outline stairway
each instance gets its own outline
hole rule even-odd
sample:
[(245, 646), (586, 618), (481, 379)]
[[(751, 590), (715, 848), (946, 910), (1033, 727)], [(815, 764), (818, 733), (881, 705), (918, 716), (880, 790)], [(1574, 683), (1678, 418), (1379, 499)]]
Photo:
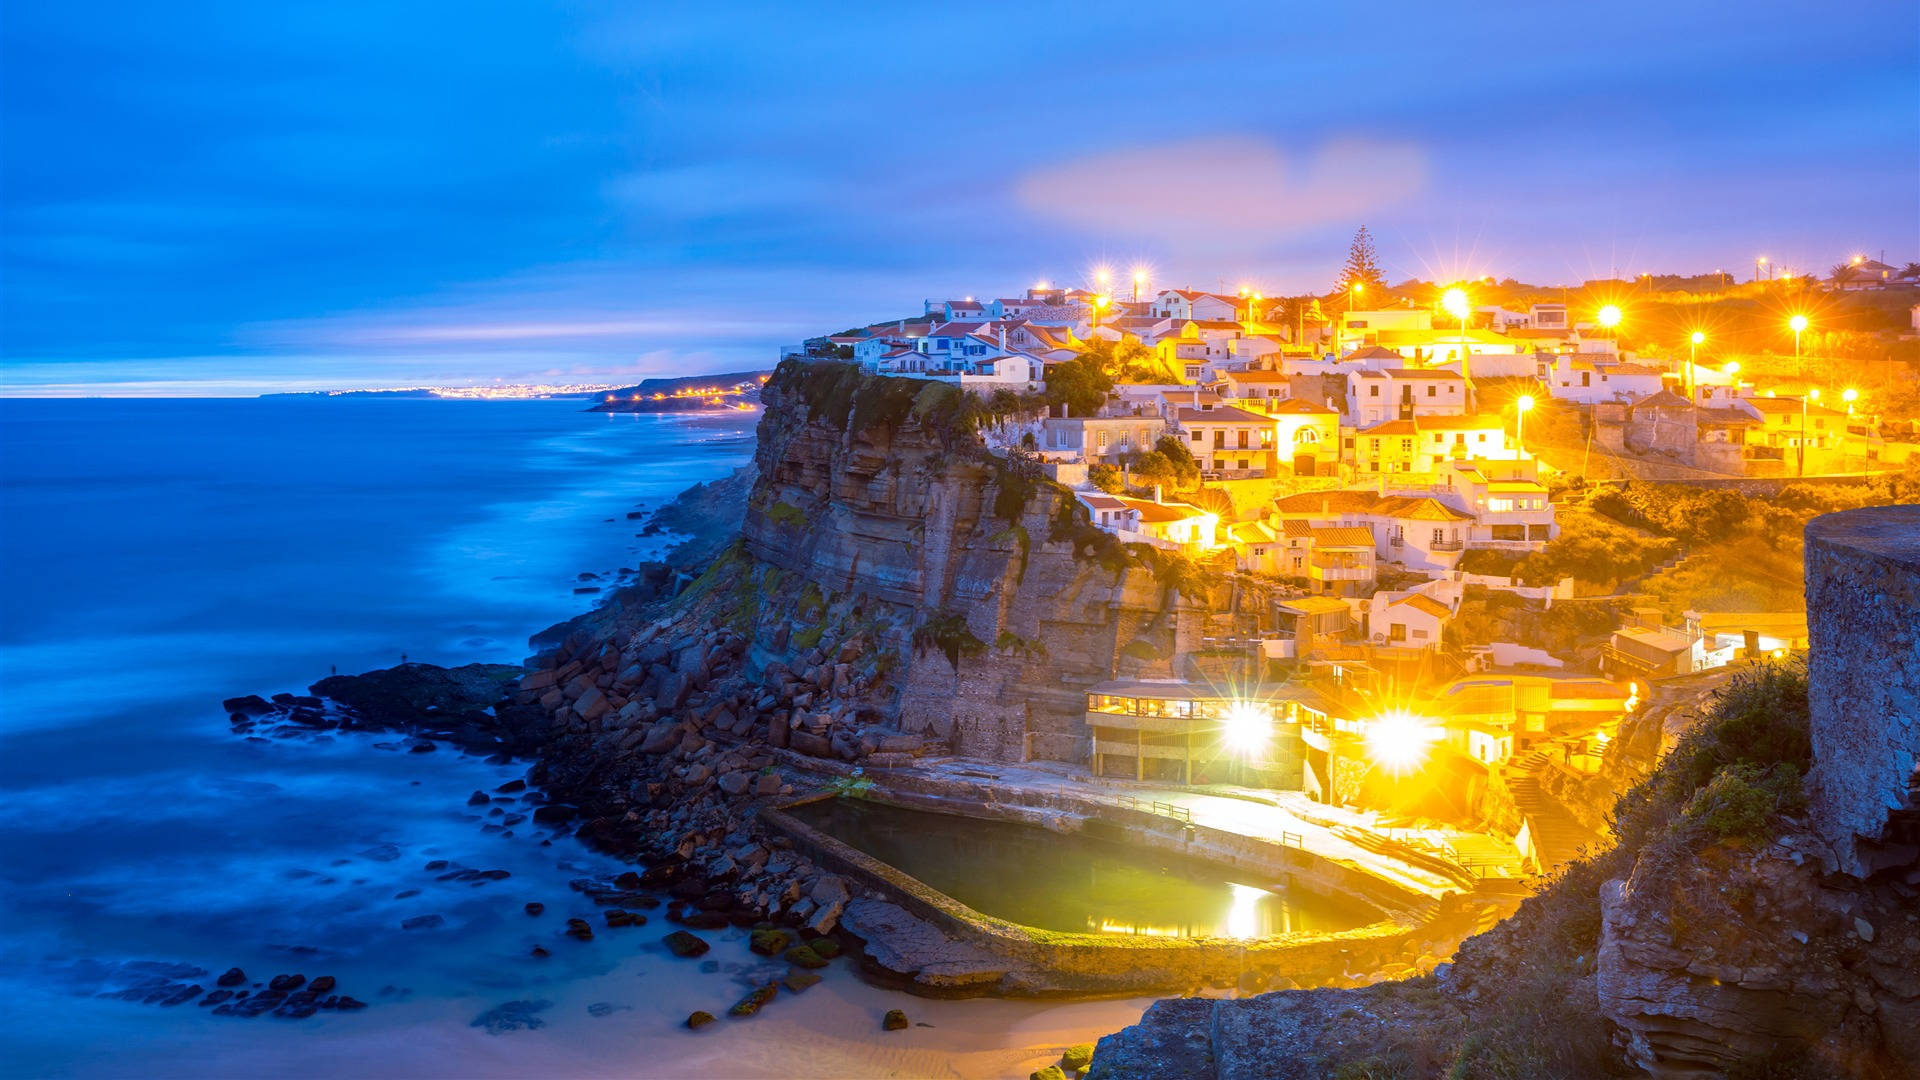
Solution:
[(1524, 816), (1543, 874), (1573, 860), (1584, 848), (1604, 846), (1604, 839), (1580, 823), (1555, 799), (1542, 789), (1538, 776), (1552, 761), (1544, 749), (1534, 749), (1513, 762), (1509, 786), (1516, 804)]

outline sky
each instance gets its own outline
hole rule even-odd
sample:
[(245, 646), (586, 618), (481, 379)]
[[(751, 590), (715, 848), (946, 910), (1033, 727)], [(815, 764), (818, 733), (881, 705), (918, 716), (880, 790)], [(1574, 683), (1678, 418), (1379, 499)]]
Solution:
[(1751, 272), (1754, 257), (1817, 271), (1860, 251), (1898, 265), (1920, 257), (1920, 4), (1875, 0), (1829, 5), (1622, 0), (1604, 6), (1525, 3), (1306, 5), (815, 4), (177, 0), (165, 4), (10, 0), (0, 14), (0, 395), (228, 395), (287, 389), (535, 381), (609, 382), (770, 366), (781, 344), (919, 310), (925, 297), (1012, 295), (1039, 279), (1078, 285), (1100, 264), (1150, 266), (1154, 284), (1296, 293), (1328, 289), (1356, 227), (1370, 227), (1390, 280), (1507, 275), (1546, 285), (1643, 272)]

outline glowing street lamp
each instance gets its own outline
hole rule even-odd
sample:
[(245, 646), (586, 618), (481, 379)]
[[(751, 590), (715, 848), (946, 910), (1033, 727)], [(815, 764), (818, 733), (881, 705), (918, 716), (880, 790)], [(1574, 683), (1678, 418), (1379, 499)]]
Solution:
[(1133, 301), (1137, 303), (1140, 299), (1142, 290), (1147, 281), (1148, 276), (1144, 268), (1136, 268), (1132, 273)]
[(1754, 280), (1757, 284), (1761, 279), (1761, 275), (1764, 271), (1769, 261), (1765, 255), (1757, 257), (1755, 264), (1756, 268)]
[(1854, 405), (1860, 395), (1857, 390), (1853, 388), (1846, 388), (1841, 395), (1843, 401), (1847, 406), (1848, 415), (1852, 416), (1854, 412)]
[(1365, 739), (1368, 756), (1377, 764), (1395, 774), (1410, 772), (1425, 760), (1431, 744), (1437, 740), (1439, 733), (1417, 717), (1403, 710), (1392, 710), (1377, 717), (1367, 724)]
[(1517, 423), (1516, 442), (1520, 456), (1524, 459), (1524, 416), (1535, 406), (1535, 399), (1530, 395), (1521, 395), (1515, 402)]
[(1795, 353), (1797, 360), (1801, 355), (1801, 335), (1809, 327), (1809, 321), (1806, 315), (1797, 313), (1790, 318), (1788, 324), (1795, 336)]
[(1622, 311), (1617, 305), (1607, 304), (1598, 309), (1596, 316), (1596, 320), (1601, 327), (1611, 331), (1617, 327), (1622, 319)]
[(1470, 299), (1464, 289), (1456, 286), (1446, 290), (1442, 298), (1442, 308), (1459, 320), (1460, 330), (1460, 353), (1461, 373), (1463, 380), (1467, 382), (1470, 395), (1472, 391), (1472, 384), (1467, 353), (1467, 319), (1471, 311)]
[(1809, 403), (1818, 401), (1820, 396), (1819, 388), (1809, 387), (1802, 397), (1802, 412), (1800, 430), (1798, 442), (1798, 475), (1804, 476), (1804, 469), (1806, 454), (1806, 428)]
[(1695, 330), (1689, 335), (1690, 354), (1685, 377), (1683, 381), (1688, 393), (1689, 400), (1692, 400), (1694, 371), (1697, 361), (1697, 349), (1705, 340), (1704, 331)]
[(1251, 702), (1235, 701), (1226, 711), (1222, 732), (1223, 739), (1230, 749), (1250, 760), (1262, 759), (1272, 737), (1273, 723), (1270, 713)]

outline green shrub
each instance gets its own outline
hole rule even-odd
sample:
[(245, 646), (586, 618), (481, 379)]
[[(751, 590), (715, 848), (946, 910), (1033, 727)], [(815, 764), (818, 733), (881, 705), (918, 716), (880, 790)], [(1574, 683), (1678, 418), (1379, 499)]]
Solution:
[(1800, 772), (1793, 764), (1781, 763), (1765, 768), (1748, 761), (1724, 767), (1688, 801), (1684, 813), (1685, 820), (1711, 838), (1740, 841), (1764, 838), (1776, 816), (1804, 810), (1805, 802)]
[(957, 674), (962, 657), (975, 657), (985, 653), (986, 645), (975, 636), (967, 625), (964, 613), (942, 608), (931, 615), (913, 632), (912, 640), (916, 653), (936, 648), (946, 656)]

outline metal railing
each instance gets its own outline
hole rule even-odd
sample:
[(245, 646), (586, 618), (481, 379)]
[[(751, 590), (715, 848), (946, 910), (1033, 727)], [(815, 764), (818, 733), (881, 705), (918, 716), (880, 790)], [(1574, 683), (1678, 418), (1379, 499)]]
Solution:
[(1116, 801), (1123, 807), (1146, 813), (1170, 817), (1192, 825), (1192, 814), (1190, 809), (1166, 802), (1154, 800), (1142, 800), (1130, 795), (1121, 795), (1116, 797)]

